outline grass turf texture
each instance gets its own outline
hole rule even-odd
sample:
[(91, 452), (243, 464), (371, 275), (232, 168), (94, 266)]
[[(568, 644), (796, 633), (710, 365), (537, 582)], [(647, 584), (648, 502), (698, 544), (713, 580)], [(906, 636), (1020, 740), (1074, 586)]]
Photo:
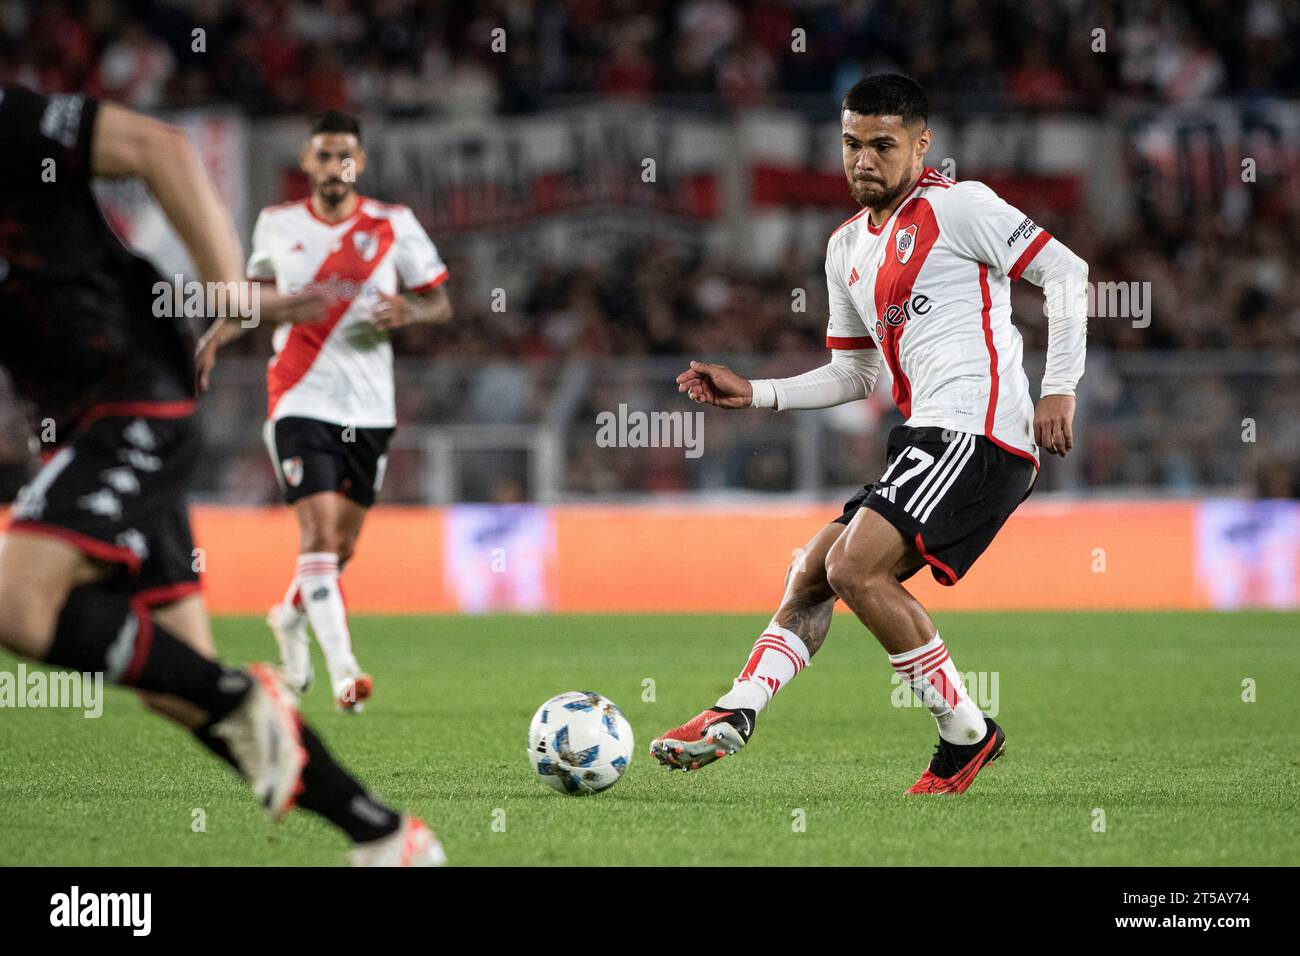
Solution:
[[(1300, 614), (943, 614), (938, 622), (961, 672), (996, 671), (1008, 752), (961, 797), (903, 797), (924, 766), (935, 740), (934, 722), (923, 710), (891, 704), (899, 695), (881, 649), (853, 618), (839, 615), (815, 664), (777, 698), (747, 750), (694, 774), (668, 773), (646, 754), (652, 737), (694, 715), (728, 686), (764, 621), (743, 616), (358, 617), (353, 624), (361, 661), (376, 676), (377, 697), (362, 717), (335, 715), (320, 680), (303, 707), (339, 758), (379, 793), (425, 817), (440, 834), (454, 864), (867, 864), (1296, 865), (1300, 765), (1294, 729), (1300, 724)], [(0, 864), (137, 865), (334, 865), (343, 861), (347, 843), (333, 828), (300, 811), (276, 827), (264, 822), (241, 784), (175, 727), (148, 714), (131, 694), (111, 688), (99, 720), (65, 710), (0, 710)], [(636, 733), (636, 755), (624, 780), (605, 794), (578, 798), (559, 795), (532, 777), (525, 752), (527, 722), (544, 699), (573, 688), (598, 690), (622, 706)], [(230, 661), (272, 656), (274, 643), (259, 618), (222, 618), (214, 622), (218, 645)], [(1242, 701), (1245, 678), (1257, 681), (1257, 703)], [(196, 807), (206, 814), (206, 832), (194, 832)], [(643, 701), (645, 679), (653, 679), (655, 701)], [(1105, 832), (1094, 832), (1095, 810), (1105, 813)], [(0, 655), (0, 670), (14, 671), (16, 660)]]

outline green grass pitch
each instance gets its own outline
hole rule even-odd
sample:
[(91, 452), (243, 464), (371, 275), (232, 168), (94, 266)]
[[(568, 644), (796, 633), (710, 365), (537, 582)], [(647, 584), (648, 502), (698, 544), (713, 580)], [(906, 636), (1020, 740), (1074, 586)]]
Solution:
[[(921, 709), (899, 707), (884, 653), (852, 617), (838, 615), (825, 649), (759, 720), (757, 735), (743, 753), (692, 774), (668, 773), (646, 753), (652, 737), (694, 715), (726, 688), (766, 619), (743, 616), (358, 617), (353, 624), (360, 660), (376, 676), (377, 698), (361, 718), (333, 714), (323, 683), (312, 689), (303, 708), (340, 759), (381, 795), (422, 815), (441, 835), (453, 864), (1245, 865), (1299, 863), (1300, 615), (1279, 613), (1057, 614), (941, 614), (938, 623), (961, 672), (995, 671), (1008, 752), (961, 797), (906, 797), (901, 794), (924, 768), (935, 739), (933, 720)], [(66, 710), (0, 710), (0, 865), (337, 865), (345, 860), (346, 842), (331, 827), (302, 812), (275, 827), (263, 821), (240, 783), (176, 728), (146, 713), (131, 694), (112, 689), (99, 720)], [(573, 688), (598, 690), (622, 706), (636, 733), (636, 755), (624, 779), (608, 793), (582, 798), (562, 796), (533, 779), (524, 749), (528, 720), (543, 699)], [(273, 656), (273, 640), (257, 618), (220, 618), (215, 623), (218, 646), (230, 661)], [(1246, 679), (1255, 681), (1255, 702), (1242, 700)], [(14, 671), (16, 660), (0, 655), (0, 670)]]

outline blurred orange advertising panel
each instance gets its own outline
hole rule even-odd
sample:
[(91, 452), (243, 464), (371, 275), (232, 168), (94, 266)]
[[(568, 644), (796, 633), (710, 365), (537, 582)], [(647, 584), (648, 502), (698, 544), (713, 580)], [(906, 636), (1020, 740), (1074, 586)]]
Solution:
[[(785, 570), (797, 549), (839, 511), (835, 505), (643, 505), (381, 506), (374, 508), (343, 580), (349, 607), (361, 613), (596, 612), (771, 612), (780, 596)], [(1018, 510), (967, 576), (954, 587), (941, 587), (925, 569), (907, 583), (922, 602), (934, 610), (1179, 609), (1255, 606), (1294, 607), (1300, 594), (1300, 502), (1213, 501), (1029, 502)], [(261, 614), (284, 594), (297, 552), (297, 531), (291, 513), (282, 507), (195, 506), (195, 540), (209, 606), (214, 613)]]
[[(449, 538), (448, 526), (463, 508), (377, 507), (369, 520), (358, 549), (343, 578), (350, 607), (359, 612), (456, 612), (464, 610), (550, 610), (568, 612), (726, 611), (759, 613), (771, 610), (780, 595), (784, 573), (794, 551), (838, 511), (834, 506), (799, 505), (725, 506), (570, 506), (541, 509), (550, 527), (528, 547), (501, 538), (501, 548), (476, 548), (472, 537)], [(908, 583), (928, 606), (938, 609), (1193, 608), (1209, 606), (1208, 597), (1195, 584), (1194, 506), (1186, 503), (1025, 504), (964, 580), (953, 588), (941, 587), (924, 570)], [(284, 508), (195, 508), (196, 540), (206, 550), (207, 592), (214, 612), (260, 613), (283, 593), (296, 551), (296, 529)], [(473, 581), (512, 580), (520, 574), (531, 574), (534, 592), (526, 604), (511, 603), (510, 587), (472, 588)], [(480, 538), (500, 530), (486, 526)]]
[[(794, 551), (839, 511), (835, 506), (763, 506), (742, 508), (566, 508), (558, 516), (559, 567), (556, 609), (576, 611), (653, 610), (760, 612), (773, 610), (782, 592), (784, 573)], [(1098, 608), (1200, 608), (1209, 604), (1195, 586), (1193, 536), (1195, 506), (1185, 503), (1098, 503), (1062, 505), (1026, 503), (1011, 519), (968, 575), (954, 587), (940, 586), (925, 569), (907, 583), (927, 607), (943, 610)]]

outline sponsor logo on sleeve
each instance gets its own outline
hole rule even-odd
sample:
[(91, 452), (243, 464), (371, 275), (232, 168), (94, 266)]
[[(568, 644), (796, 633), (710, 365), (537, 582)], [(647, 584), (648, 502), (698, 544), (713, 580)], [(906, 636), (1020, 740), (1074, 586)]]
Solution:
[(1006, 242), (1007, 246), (1011, 247), (1018, 241), (1023, 239), (1028, 240), (1039, 227), (1031, 219), (1027, 217), (1018, 225)]

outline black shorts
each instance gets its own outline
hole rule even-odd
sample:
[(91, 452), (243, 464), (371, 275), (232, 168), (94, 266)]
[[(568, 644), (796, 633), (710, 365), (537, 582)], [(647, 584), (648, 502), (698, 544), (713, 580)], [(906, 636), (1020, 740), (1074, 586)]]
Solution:
[[(196, 559), (185, 494), (198, 457), (199, 435), (192, 415), (193, 402), (139, 403), (140, 415), (107, 414), (79, 427), (75, 435), (47, 460), (39, 472), (18, 494), (12, 509), (11, 534), (44, 534), (67, 540), (87, 555), (119, 565), (107, 582), (148, 605), (165, 604), (199, 590)], [(153, 417), (161, 413), (175, 417)]]
[(264, 437), (285, 501), (291, 504), (309, 495), (321, 492), (338, 492), (364, 507), (372, 506), (383, 481), (387, 458), (386, 451), (395, 428), (363, 428), (298, 417), (286, 417), (265, 423)]
[[(882, 476), (845, 503), (843, 514), (834, 521), (846, 525), (863, 505), (881, 514), (914, 544), (940, 584), (951, 586), (961, 578), (982, 554), (1017, 506), (1030, 494), (1037, 471), (1032, 460), (1007, 451), (984, 436), (933, 427), (896, 426), (890, 433), (888, 445), (888, 466)], [(911, 576), (918, 568), (900, 576), (901, 581)]]

